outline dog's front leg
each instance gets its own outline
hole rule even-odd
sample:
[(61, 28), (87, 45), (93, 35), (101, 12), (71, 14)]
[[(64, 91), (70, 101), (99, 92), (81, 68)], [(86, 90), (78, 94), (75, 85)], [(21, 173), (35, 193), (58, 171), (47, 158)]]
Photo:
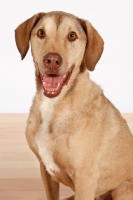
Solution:
[(95, 177), (89, 176), (87, 175), (89, 174), (82, 174), (82, 172), (80, 172), (79, 176), (76, 176), (75, 179), (75, 200), (94, 200), (95, 198), (96, 191), (97, 185), (97, 179)]
[(46, 170), (46, 169), (43, 163), (41, 161), (40, 163), (40, 169), (42, 178), (46, 193), (47, 199), (48, 200), (59, 200), (59, 183), (55, 182), (56, 181), (53, 181), (51, 177)]

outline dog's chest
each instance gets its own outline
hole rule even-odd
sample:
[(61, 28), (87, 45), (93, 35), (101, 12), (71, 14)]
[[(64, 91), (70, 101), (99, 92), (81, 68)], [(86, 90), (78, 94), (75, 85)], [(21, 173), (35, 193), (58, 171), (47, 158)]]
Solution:
[(40, 107), (41, 114), (42, 116), (42, 123), (36, 136), (36, 143), (38, 147), (39, 154), (46, 168), (46, 169), (51, 176), (55, 178), (56, 174), (57, 174), (61, 173), (60, 166), (56, 164), (54, 157), (55, 152), (57, 148), (58, 137), (53, 138), (53, 134), (51, 133), (50, 132), (50, 127), (53, 119), (54, 107), (57, 99), (49, 99), (47, 98), (42, 104)]

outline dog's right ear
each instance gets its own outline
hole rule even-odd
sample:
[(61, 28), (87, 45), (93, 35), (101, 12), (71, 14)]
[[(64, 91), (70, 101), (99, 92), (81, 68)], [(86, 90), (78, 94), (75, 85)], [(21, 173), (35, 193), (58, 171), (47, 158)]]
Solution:
[(25, 21), (16, 28), (15, 33), (15, 38), (17, 47), (21, 55), (21, 57), (23, 60), (26, 55), (29, 48), (29, 41), (32, 29), (33, 29), (41, 17), (44, 16), (44, 13), (39, 13), (35, 15)]

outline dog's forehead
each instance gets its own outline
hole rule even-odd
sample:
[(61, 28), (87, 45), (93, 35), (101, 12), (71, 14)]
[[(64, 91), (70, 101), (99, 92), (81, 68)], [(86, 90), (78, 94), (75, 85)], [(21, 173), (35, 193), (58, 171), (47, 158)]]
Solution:
[(39, 22), (38, 25), (38, 26), (42, 26), (43, 27), (48, 31), (54, 30), (56, 31), (61, 28), (62, 29), (68, 29), (68, 30), (72, 28), (74, 28), (78, 30), (79, 31), (81, 31), (82, 28), (78, 20), (78, 18), (71, 14), (66, 13), (62, 12), (49, 12), (51, 13), (46, 13)]

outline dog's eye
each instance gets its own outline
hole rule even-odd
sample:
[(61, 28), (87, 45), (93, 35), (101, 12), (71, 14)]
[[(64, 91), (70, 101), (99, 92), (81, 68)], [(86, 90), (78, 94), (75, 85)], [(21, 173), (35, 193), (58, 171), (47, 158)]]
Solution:
[(68, 35), (68, 40), (71, 41), (75, 41), (77, 38), (77, 36), (75, 32), (70, 32)]
[(37, 37), (40, 37), (38, 38), (43, 39), (45, 37), (45, 33), (43, 29), (39, 29), (37, 32)]

